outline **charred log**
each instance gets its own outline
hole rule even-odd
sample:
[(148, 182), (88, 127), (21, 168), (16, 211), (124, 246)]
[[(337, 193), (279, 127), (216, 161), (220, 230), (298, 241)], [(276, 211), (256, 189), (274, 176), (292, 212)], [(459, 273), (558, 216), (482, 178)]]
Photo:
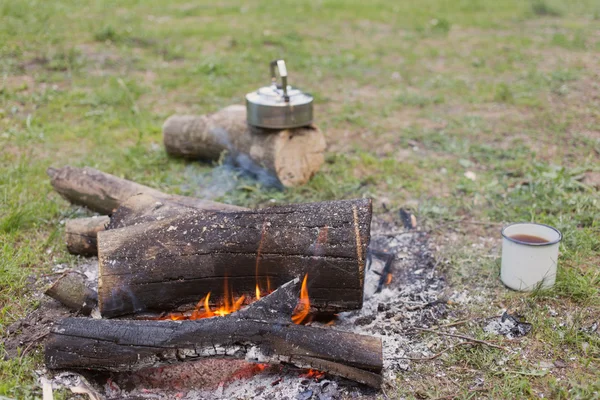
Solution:
[[(210, 291), (215, 299), (222, 295), (225, 278), (237, 294), (254, 294), (257, 282), (264, 292), (270, 287), (275, 288), (291, 279), (309, 274), (309, 291), (313, 309), (321, 314), (360, 308), (362, 304), (364, 269), (367, 247), (370, 239), (371, 203), (370, 199), (360, 199), (307, 204), (298, 204), (251, 211), (227, 212), (207, 212), (191, 210), (176, 216), (99, 233), (99, 306), (103, 316), (110, 317), (146, 311), (169, 311), (184, 304), (194, 304)], [(117, 211), (115, 215), (115, 226), (127, 219)]]
[(128, 371), (170, 363), (196, 359), (200, 357), (241, 358), (258, 363), (289, 363), (302, 368), (313, 368), (360, 382), (375, 387), (381, 386), (382, 354), (382, 344), (379, 338), (330, 329), (292, 324), (290, 317), (297, 294), (297, 279), (239, 312), (225, 316), (192, 321), (156, 321), (100, 320), (77, 318), (67, 318), (54, 327), (46, 346), (45, 358), (47, 367), (53, 369), (86, 369), (116, 371)]

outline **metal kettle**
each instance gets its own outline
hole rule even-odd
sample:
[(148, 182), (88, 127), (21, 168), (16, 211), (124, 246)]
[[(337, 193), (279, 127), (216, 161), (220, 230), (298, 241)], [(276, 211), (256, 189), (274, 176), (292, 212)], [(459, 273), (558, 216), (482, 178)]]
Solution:
[[(298, 127), (311, 124), (313, 119), (313, 97), (297, 89), (293, 88), (287, 84), (287, 70), (284, 60), (275, 60), (270, 63), (271, 81), (271, 85), (259, 88), (259, 90), (246, 94), (247, 123), (251, 125), (264, 128), (281, 129)], [(277, 83), (276, 68), (281, 79), (281, 84)]]

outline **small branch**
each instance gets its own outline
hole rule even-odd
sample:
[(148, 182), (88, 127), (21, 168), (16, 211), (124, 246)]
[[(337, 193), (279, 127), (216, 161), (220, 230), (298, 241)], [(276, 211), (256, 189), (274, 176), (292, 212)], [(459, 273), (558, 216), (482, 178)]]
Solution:
[(472, 319), (471, 318), (467, 319), (461, 320), (446, 324), (438, 326), (438, 328), (442, 328), (453, 327), (467, 323), (472, 321)]
[(34, 345), (40, 340), (47, 336), (50, 332), (46, 332), (46, 333), (40, 335), (31, 340), (27, 347), (26, 347), (21, 355), (21, 358), (25, 357), (30, 349)]
[(455, 334), (444, 332), (434, 330), (425, 328), (414, 327), (411, 329), (436, 334), (442, 336), (446, 336), (458, 338), (468, 341), (486, 345), (488, 346), (506, 351), (508, 351), (507, 347), (500, 346), (486, 341), (473, 338), (468, 336)]
[(465, 345), (474, 345), (478, 343), (471, 341), (465, 341), (448, 347), (430, 357), (423, 358), (419, 358), (401, 357), (397, 359), (405, 359), (413, 361), (430, 361), (435, 359), (439, 357), (450, 350), (457, 347)]
[(381, 236), (390, 237), (394, 237), (412, 235), (416, 232), (412, 231), (413, 232), (400, 231), (391, 231), (393, 232), (373, 233), (372, 236), (375, 237), (383, 237)]
[[(463, 396), (455, 395), (445, 395), (447, 396), (438, 397), (431, 400), (450, 400), (458, 398), (464, 398)], [(471, 389), (467, 392), (472, 393), (489, 391), (491, 389), (489, 388), (479, 388), (475, 389)]]

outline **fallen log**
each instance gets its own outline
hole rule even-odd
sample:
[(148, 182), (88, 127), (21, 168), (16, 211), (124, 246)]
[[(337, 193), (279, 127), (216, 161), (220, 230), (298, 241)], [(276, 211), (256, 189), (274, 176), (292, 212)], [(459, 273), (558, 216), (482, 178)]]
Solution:
[(289, 363), (302, 368), (313, 368), (360, 382), (376, 388), (380, 387), (382, 378), (380, 374), (383, 366), (382, 344), (379, 338), (326, 328), (320, 328), (293, 324), (289, 319), (297, 299), (298, 278), (239, 312), (224, 316), (191, 321), (157, 321), (101, 320), (78, 318), (68, 318), (55, 325), (45, 347), (46, 366), (51, 369), (86, 369), (116, 371), (130, 371), (170, 363), (197, 359), (201, 357), (240, 358), (259, 363)]
[(218, 160), (224, 151), (231, 153), (238, 164), (252, 171), (256, 167), (263, 168), (269, 171), (285, 186), (296, 186), (306, 183), (319, 169), (323, 163), (326, 143), (323, 133), (316, 126), (309, 126), (291, 129), (277, 130), (249, 126), (246, 121), (246, 107), (239, 105), (232, 105), (210, 115), (195, 116), (187, 115), (174, 115), (167, 119), (163, 126), (163, 139), (166, 150), (170, 155), (192, 159)]
[[(367, 247), (370, 241), (371, 199), (359, 199), (306, 204), (296, 204), (250, 211), (222, 212), (209, 212), (193, 210), (168, 218), (98, 233), (99, 277), (99, 306), (103, 317), (110, 317), (148, 311), (154, 312), (169, 311), (183, 305), (193, 305), (210, 291), (213, 299), (224, 295), (224, 286), (230, 286), (238, 294), (254, 294), (258, 284), (263, 293), (294, 278), (309, 274), (309, 289), (313, 311), (320, 313), (331, 313), (360, 308), (362, 304), (364, 269)], [(115, 212), (115, 225), (127, 217), (125, 208)]]
[(85, 279), (81, 274), (74, 271), (69, 271), (61, 275), (57, 281), (45, 291), (45, 294), (53, 298), (61, 303), (72, 311), (80, 312), (84, 315), (89, 315), (93, 309), (97, 304), (97, 293), (86, 286)]
[(191, 207), (202, 209), (225, 210), (239, 210), (243, 208), (231, 205), (196, 198), (166, 194), (155, 189), (88, 167), (78, 168), (67, 166), (62, 168), (48, 168), (47, 173), (55, 190), (71, 203), (84, 206), (93, 211), (103, 214), (109, 214), (131, 196), (142, 193), (150, 195), (163, 200), (173, 200)]
[(109, 216), (98, 216), (94, 217), (72, 219), (65, 222), (65, 240), (68, 251), (72, 254), (87, 256), (92, 256), (97, 255), (97, 233), (100, 231), (105, 230), (110, 221)]

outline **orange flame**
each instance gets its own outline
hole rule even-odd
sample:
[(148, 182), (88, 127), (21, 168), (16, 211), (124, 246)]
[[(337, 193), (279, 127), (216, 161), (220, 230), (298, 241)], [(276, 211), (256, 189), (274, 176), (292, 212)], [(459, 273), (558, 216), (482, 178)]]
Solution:
[[(217, 316), (224, 316), (237, 311), (244, 305), (245, 297), (243, 294), (235, 300), (228, 284), (227, 275), (224, 280), (224, 294), (221, 305), (214, 311), (211, 310), (210, 305), (210, 292), (198, 302), (195, 308), (189, 316), (182, 313), (171, 313), (165, 318), (159, 318), (162, 319), (168, 319), (176, 321), (181, 320), (195, 320)], [(204, 307), (204, 311), (200, 310)]]
[(393, 277), (391, 273), (388, 273), (387, 276), (385, 284), (388, 285), (392, 282)]
[(300, 293), (300, 298), (298, 303), (292, 315), (292, 321), (296, 324), (300, 324), (304, 322), (309, 322), (304, 320), (306, 320), (309, 314), (310, 310), (310, 301), (307, 288), (307, 282), (308, 274), (306, 274), (303, 280)]

